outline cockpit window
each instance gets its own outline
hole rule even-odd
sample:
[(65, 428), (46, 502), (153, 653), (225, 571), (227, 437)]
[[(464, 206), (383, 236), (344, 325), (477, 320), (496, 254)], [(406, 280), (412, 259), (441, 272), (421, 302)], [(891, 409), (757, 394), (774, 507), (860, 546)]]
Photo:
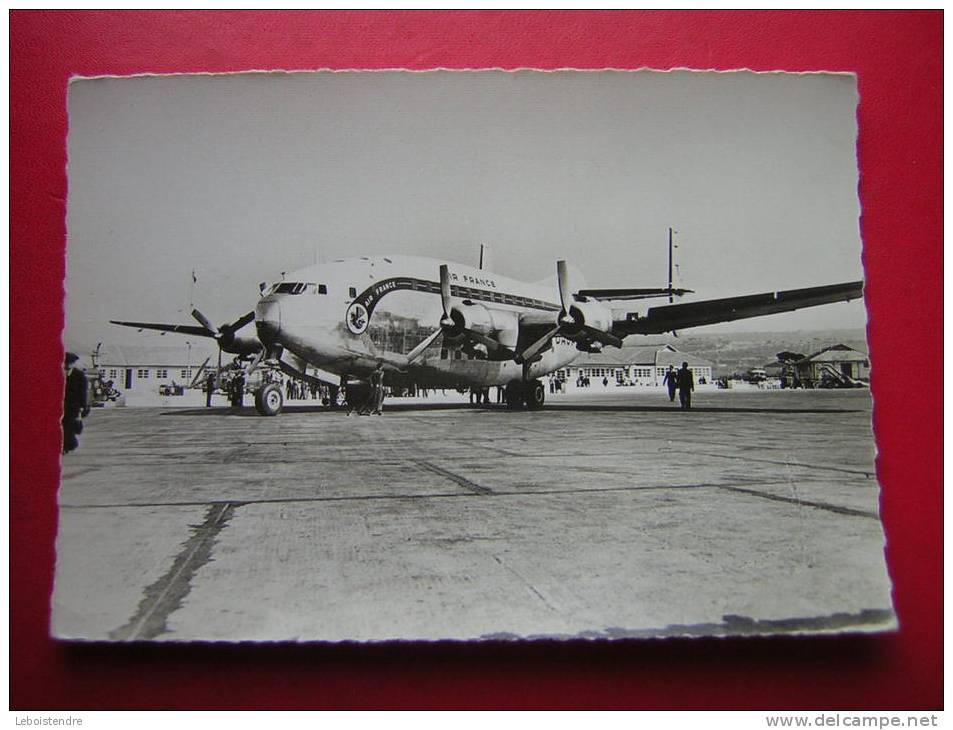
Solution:
[(306, 292), (311, 293), (315, 293), (316, 284), (312, 283), (292, 282), (281, 282), (274, 288), (273, 293), (280, 294), (285, 294), (298, 295)]

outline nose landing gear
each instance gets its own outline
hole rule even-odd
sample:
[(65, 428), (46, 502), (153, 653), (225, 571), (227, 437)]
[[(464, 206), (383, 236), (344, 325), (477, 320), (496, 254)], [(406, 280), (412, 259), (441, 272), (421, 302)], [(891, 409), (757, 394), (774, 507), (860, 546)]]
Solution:
[(255, 403), (256, 409), (260, 415), (267, 416), (276, 416), (281, 412), (283, 405), (283, 395), (280, 386), (276, 383), (267, 383), (255, 392)]

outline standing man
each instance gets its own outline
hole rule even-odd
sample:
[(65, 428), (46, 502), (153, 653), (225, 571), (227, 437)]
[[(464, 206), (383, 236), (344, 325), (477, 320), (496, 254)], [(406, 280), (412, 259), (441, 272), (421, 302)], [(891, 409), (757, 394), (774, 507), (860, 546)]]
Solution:
[(210, 372), (207, 377), (206, 382), (206, 407), (211, 407), (212, 398), (215, 388), (215, 375)]
[(244, 372), (240, 371), (233, 381), (233, 406), (240, 408), (244, 406), (245, 377)]
[[(383, 363), (379, 362), (378, 366), (371, 376), (370, 380), (372, 387), (372, 394), (373, 412), (377, 415), (382, 415), (382, 409), (384, 398), (384, 370)], [(471, 388), (471, 394), (474, 392)]]
[(64, 368), (66, 378), (64, 400), (64, 410), (62, 419), (63, 441), (63, 454), (68, 453), (76, 449), (79, 444), (77, 436), (83, 431), (82, 418), (88, 416), (90, 411), (88, 400), (88, 383), (84, 372), (75, 366), (79, 358), (76, 354), (67, 351), (65, 355)]
[(678, 379), (677, 374), (672, 365), (669, 365), (662, 382), (667, 386), (670, 402), (674, 403), (676, 391), (678, 387)]
[(683, 362), (681, 368), (677, 373), (677, 379), (679, 394), (681, 408), (686, 410), (691, 409), (691, 395), (694, 388), (694, 379), (687, 362)]

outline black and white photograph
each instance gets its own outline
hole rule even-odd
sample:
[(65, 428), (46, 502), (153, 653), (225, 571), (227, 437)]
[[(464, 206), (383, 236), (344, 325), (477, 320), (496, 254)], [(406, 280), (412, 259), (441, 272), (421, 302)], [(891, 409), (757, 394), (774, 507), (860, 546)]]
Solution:
[(342, 642), (647, 638), (884, 632), (897, 629), (885, 556), (869, 381), (877, 356), (868, 350), (857, 163), (857, 79), (853, 74), (669, 71), (402, 71), (396, 70), (74, 78), (69, 87), (65, 363), (62, 466), (51, 633), (60, 639), (107, 641), (311, 641)]

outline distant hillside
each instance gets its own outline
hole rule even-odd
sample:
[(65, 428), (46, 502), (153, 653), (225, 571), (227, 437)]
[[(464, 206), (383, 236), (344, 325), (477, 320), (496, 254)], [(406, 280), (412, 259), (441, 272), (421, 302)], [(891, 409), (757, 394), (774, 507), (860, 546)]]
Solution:
[[(864, 329), (835, 330), (782, 332), (747, 332), (708, 334), (686, 333), (676, 337), (631, 337), (626, 340), (627, 345), (667, 343), (679, 350), (705, 358), (715, 363), (715, 377), (743, 373), (752, 368), (761, 367), (776, 360), (777, 352), (788, 351), (809, 355), (831, 345), (841, 343), (867, 353)], [(218, 356), (210, 340), (195, 337), (187, 356), (187, 340), (176, 336), (162, 338), (154, 333), (141, 333), (133, 342), (137, 345), (160, 346), (169, 351), (177, 350), (184, 357), (190, 357), (192, 362), (200, 363), (207, 357), (213, 360)], [(89, 355), (96, 346), (78, 342), (66, 337), (67, 348), (81, 355), (85, 364), (89, 361)], [(104, 347), (115, 343), (103, 343)], [(226, 362), (232, 356), (225, 355)]]
[(715, 365), (715, 376), (727, 376), (775, 362), (777, 353), (787, 351), (808, 355), (832, 345), (841, 343), (863, 352), (868, 352), (863, 328), (830, 330), (783, 332), (747, 332), (716, 334), (695, 334), (689, 333), (665, 340), (677, 349), (711, 360)]

